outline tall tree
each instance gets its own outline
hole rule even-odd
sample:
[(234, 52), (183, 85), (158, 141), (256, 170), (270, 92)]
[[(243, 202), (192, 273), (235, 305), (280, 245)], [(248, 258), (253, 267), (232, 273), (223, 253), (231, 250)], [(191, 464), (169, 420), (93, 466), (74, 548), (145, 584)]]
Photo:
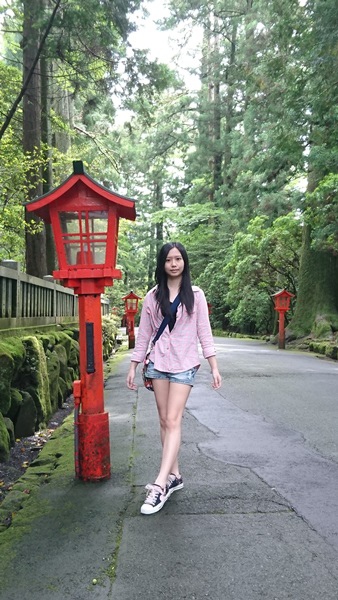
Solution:
[[(23, 98), (23, 149), (25, 153), (33, 157), (40, 153), (41, 141), (41, 88), (40, 65), (38, 60), (41, 37), (40, 28), (40, 16), (43, 2), (32, 2), (24, 0), (23, 29), (23, 86), (25, 90)], [(28, 229), (26, 233), (26, 273), (42, 277), (47, 274), (46, 254), (43, 250), (46, 242), (46, 235), (43, 222), (38, 217), (26, 215), (28, 221), (34, 220), (40, 223), (40, 230), (33, 235)], [(27, 201), (42, 194), (42, 181), (41, 170), (36, 168), (28, 170), (27, 177), (29, 181), (28, 196)]]
[[(338, 67), (337, 46), (338, 16), (334, 0), (310, 0), (303, 11), (308, 24), (308, 31), (304, 41), (307, 45), (304, 49), (305, 64), (308, 74), (307, 94), (305, 98), (309, 117), (309, 136), (308, 181), (307, 192), (312, 193), (329, 173), (338, 173), (337, 161), (338, 155), (337, 143), (338, 129), (338, 118), (336, 108), (338, 101), (338, 91), (336, 83), (336, 75)], [(300, 269), (298, 299), (294, 318), (289, 329), (299, 335), (312, 334), (331, 335), (338, 330), (338, 263), (336, 254), (314, 248), (313, 228), (308, 221), (304, 227), (303, 242)]]
[[(12, 54), (18, 62), (24, 64), (23, 85), (1, 128), (1, 136), (5, 133), (23, 98), (24, 150), (33, 161), (28, 175), (30, 192), (26, 200), (48, 191), (52, 185), (69, 174), (68, 166), (64, 168), (66, 161), (59, 161), (57, 151), (66, 152), (70, 150), (70, 138), (74, 138), (73, 105), (78, 101), (78, 122), (75, 130), (77, 137), (86, 136), (87, 150), (90, 144), (95, 145), (96, 153), (108, 157), (110, 153), (102, 142), (102, 133), (93, 132), (93, 123), (88, 126), (82, 119), (99, 111), (103, 105), (112, 107), (100, 115), (100, 120), (104, 125), (103, 131), (107, 132), (107, 124), (111, 118), (113, 104), (111, 91), (113, 83), (120, 96), (152, 94), (152, 89), (161, 84), (161, 66), (149, 62), (144, 54), (127, 52), (127, 36), (134, 27), (129, 18), (129, 14), (137, 9), (141, 0), (128, 0), (122, 3), (111, 0), (100, 2), (93, 0), (31, 0), (12, 0), (8, 6), (14, 5), (18, 32), (23, 22), (22, 55), (19, 50)], [(35, 227), (27, 227), (26, 242), (26, 269), (29, 273), (41, 276), (55, 267), (55, 258), (52, 251), (53, 245), (48, 227), (46, 233), (44, 224), (37, 221)], [(34, 157), (39, 157), (41, 164), (33, 166)], [(140, 87), (139, 77), (149, 81)], [(56, 176), (55, 183), (52, 178), (53, 172)], [(105, 170), (100, 166), (99, 173)], [(104, 124), (103, 114), (107, 118)], [(30, 215), (29, 224), (33, 221)]]

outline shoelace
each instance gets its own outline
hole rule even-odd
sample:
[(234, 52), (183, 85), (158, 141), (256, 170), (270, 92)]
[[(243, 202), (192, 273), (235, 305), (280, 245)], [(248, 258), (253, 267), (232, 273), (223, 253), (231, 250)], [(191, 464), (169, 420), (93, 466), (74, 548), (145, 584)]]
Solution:
[(145, 487), (146, 490), (148, 490), (147, 496), (145, 502), (145, 503), (150, 504), (154, 506), (156, 502), (158, 497), (162, 492), (160, 488), (156, 489), (154, 485), (148, 483)]

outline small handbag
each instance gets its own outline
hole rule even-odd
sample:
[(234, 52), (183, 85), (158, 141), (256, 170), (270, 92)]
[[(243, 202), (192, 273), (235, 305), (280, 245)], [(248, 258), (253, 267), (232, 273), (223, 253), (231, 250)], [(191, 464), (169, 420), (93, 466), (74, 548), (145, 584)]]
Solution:
[(153, 391), (152, 379), (148, 378), (146, 374), (147, 367), (149, 363), (149, 356), (156, 342), (162, 334), (165, 328), (170, 320), (170, 316), (172, 316), (176, 313), (178, 306), (180, 302), (180, 298), (178, 294), (173, 302), (171, 308), (171, 314), (164, 317), (156, 335), (152, 341), (150, 350), (147, 354), (143, 362), (142, 373), (142, 377), (145, 388), (149, 390), (149, 391)]

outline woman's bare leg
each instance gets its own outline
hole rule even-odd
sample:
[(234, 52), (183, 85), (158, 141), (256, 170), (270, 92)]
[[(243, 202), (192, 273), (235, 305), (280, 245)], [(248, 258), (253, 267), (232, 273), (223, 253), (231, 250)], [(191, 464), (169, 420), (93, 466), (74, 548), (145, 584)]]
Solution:
[(157, 408), (159, 416), (160, 428), (160, 434), (162, 446), (163, 447), (165, 437), (166, 425), (167, 411), (169, 392), (170, 384), (169, 380), (153, 380), (152, 381), (154, 389)]
[(163, 488), (166, 486), (168, 475), (172, 472), (179, 476), (178, 458), (181, 442), (181, 426), (184, 409), (192, 387), (185, 384), (170, 383), (166, 380), (153, 380), (153, 383), (160, 421), (162, 448), (162, 457), (160, 470), (155, 482)]

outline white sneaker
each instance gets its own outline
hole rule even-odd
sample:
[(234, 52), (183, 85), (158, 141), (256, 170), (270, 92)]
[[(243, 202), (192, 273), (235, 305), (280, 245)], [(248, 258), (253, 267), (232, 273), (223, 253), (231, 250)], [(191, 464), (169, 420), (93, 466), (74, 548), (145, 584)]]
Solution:
[(153, 514), (161, 510), (168, 498), (169, 497), (158, 484), (147, 484), (145, 488), (147, 491), (147, 495), (144, 503), (141, 507), (141, 513), (147, 515)]

